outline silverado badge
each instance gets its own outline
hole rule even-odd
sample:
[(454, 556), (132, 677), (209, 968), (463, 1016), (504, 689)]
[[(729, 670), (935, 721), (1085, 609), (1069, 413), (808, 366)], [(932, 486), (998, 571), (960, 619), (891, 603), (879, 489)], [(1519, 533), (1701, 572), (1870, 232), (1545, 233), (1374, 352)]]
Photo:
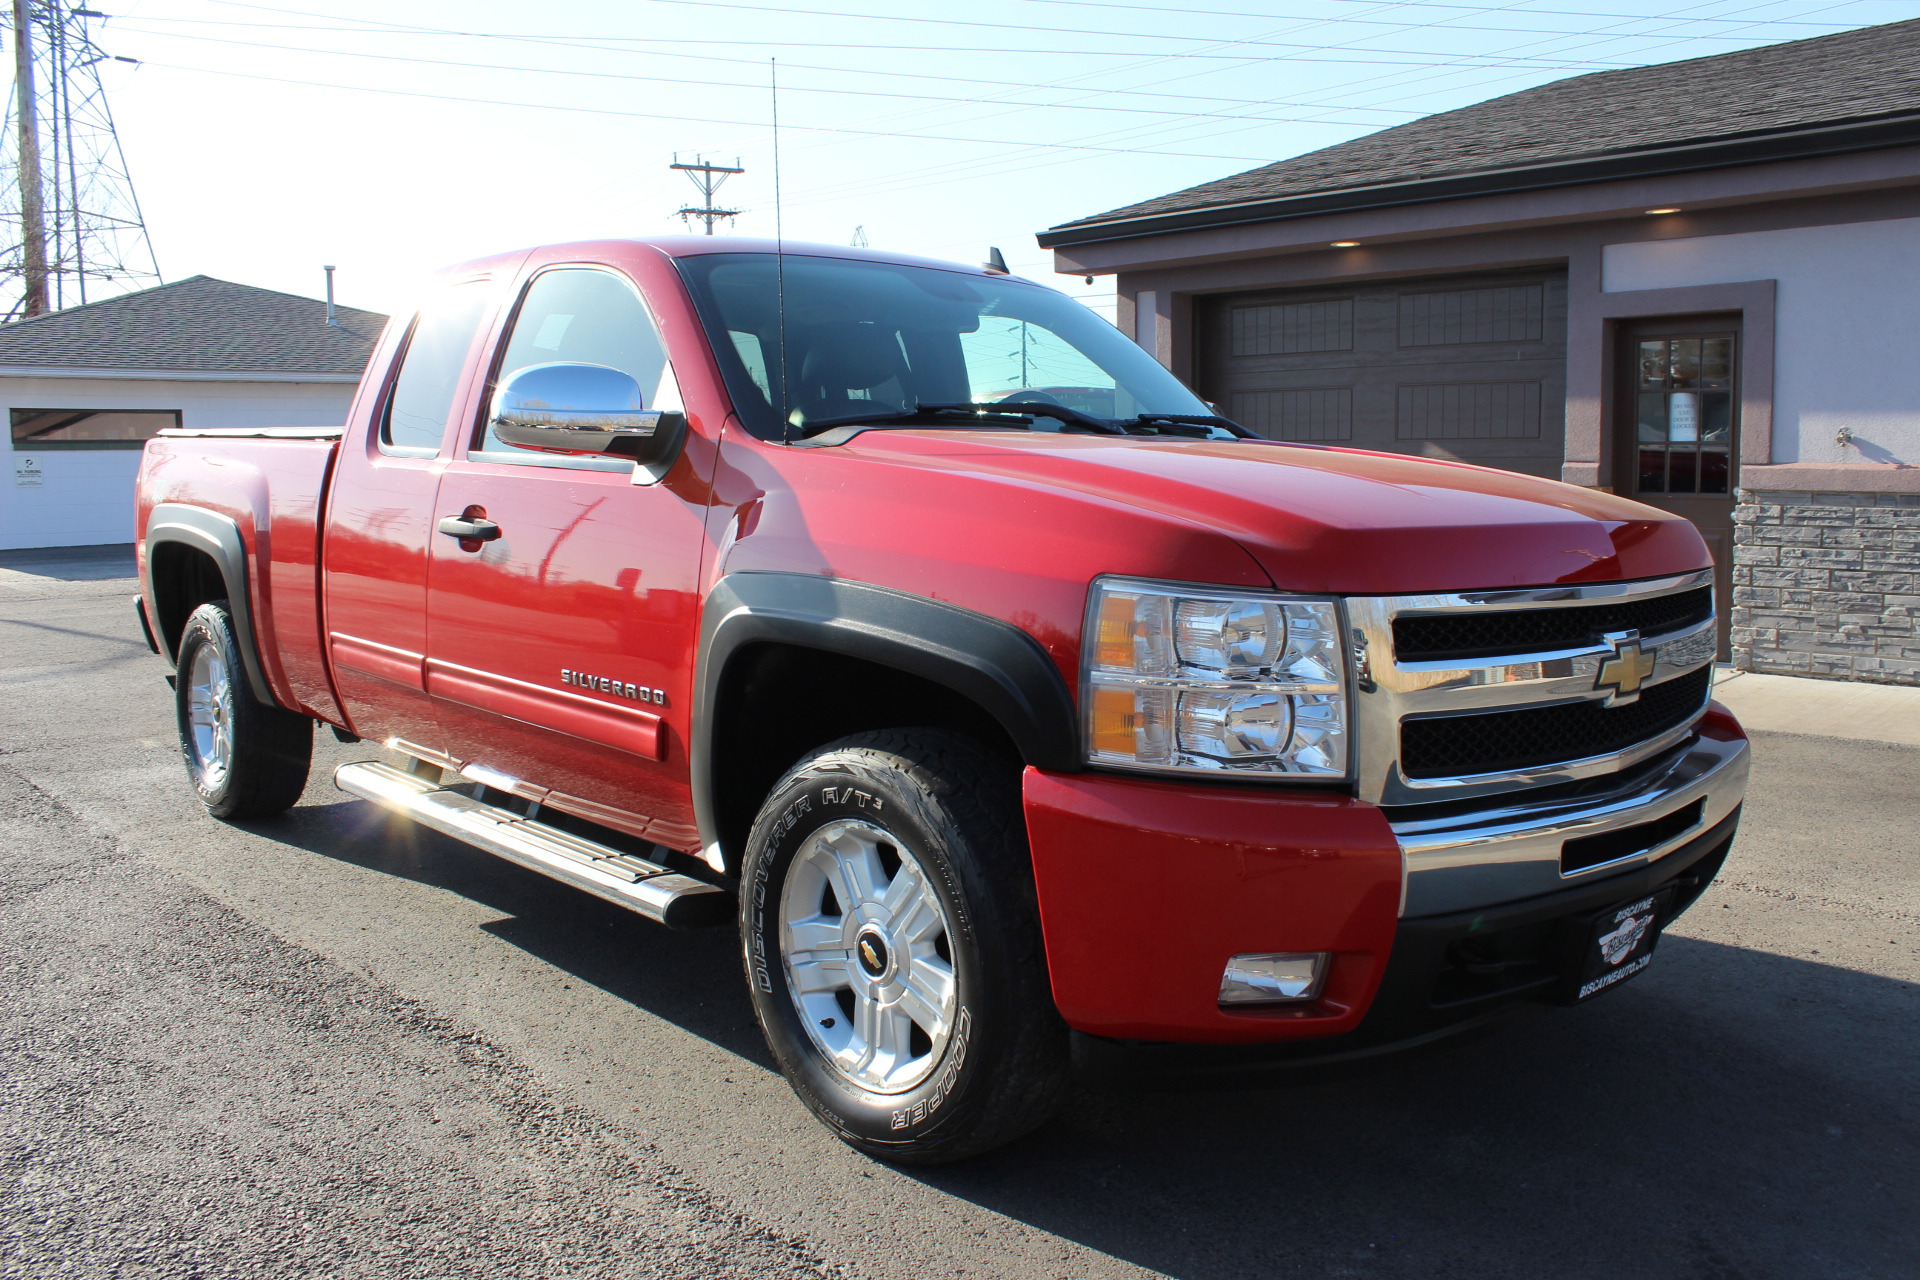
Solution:
[(1641, 647), (1637, 630), (1607, 636), (1614, 653), (1599, 664), (1594, 688), (1608, 693), (1603, 705), (1610, 707), (1628, 704), (1637, 701), (1642, 684), (1653, 672), (1656, 662), (1657, 649)]
[(561, 683), (661, 706), (666, 706), (667, 696), (664, 690), (568, 669), (561, 669)]

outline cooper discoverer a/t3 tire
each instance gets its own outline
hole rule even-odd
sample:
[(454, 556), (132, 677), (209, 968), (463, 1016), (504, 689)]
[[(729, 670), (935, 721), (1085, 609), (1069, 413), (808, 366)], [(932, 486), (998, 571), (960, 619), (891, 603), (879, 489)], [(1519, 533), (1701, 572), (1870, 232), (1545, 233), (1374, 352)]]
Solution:
[(833, 743), (801, 762), (774, 787), (752, 828), (742, 868), (742, 931), (747, 975), (758, 1020), (797, 1096), (844, 1141), (867, 1153), (898, 1162), (935, 1163), (961, 1159), (1010, 1141), (1043, 1122), (1055, 1108), (1067, 1074), (1066, 1030), (1051, 1000), (1019, 800), (1017, 766), (996, 762), (969, 739), (938, 729), (862, 733)]
[(211, 815), (224, 819), (262, 818), (279, 814), (295, 803), (304, 789), (311, 758), (313, 721), (300, 714), (257, 702), (249, 693), (228, 603), (221, 599), (200, 606), (189, 617), (183, 629), (176, 665), (176, 710), (183, 755), (191, 783)]

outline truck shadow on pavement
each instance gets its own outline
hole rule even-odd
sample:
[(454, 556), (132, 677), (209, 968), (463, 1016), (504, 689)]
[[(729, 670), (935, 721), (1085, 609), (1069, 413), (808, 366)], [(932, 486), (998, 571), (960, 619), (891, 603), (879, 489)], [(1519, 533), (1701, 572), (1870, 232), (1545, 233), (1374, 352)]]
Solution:
[(368, 803), (339, 797), (327, 780), (322, 796), (311, 787), (301, 806), (270, 822), (245, 825), (281, 843), (386, 874), (400, 876), (456, 894), (506, 915), (481, 927), (531, 955), (769, 1071), (776, 1069), (754, 1020), (741, 972), (735, 932), (727, 928), (673, 932), (632, 912), (421, 827), (387, 816)]
[(1081, 1092), (1050, 1131), (972, 1164), (919, 1174), (939, 1189), (1160, 1272), (1190, 1279), (1286, 1273), (1433, 1276), (1912, 1276), (1920, 1265), (1920, 1215), (1913, 1169), (1920, 1146), (1910, 1069), (1920, 1032), (1920, 986), (1807, 961), (1674, 935), (1645, 978), (1582, 1009), (1549, 1011), (1343, 1074)]
[[(900, 1171), (926, 1186), (1094, 1250), (1184, 1280), (1270, 1275), (1616, 1277), (1904, 1276), (1920, 1271), (1920, 1224), (1913, 1172), (1920, 1146), (1911, 1063), (1920, 1041), (1920, 986), (1819, 963), (1674, 935), (1646, 977), (1581, 1009), (1543, 1012), (1352, 1070), (1179, 1080), (1080, 1081), (1060, 1118), (1015, 1146), (959, 1166)], [(463, 895), (509, 917), (482, 927), (538, 958), (770, 1072), (774, 1069), (750, 1014), (731, 929), (675, 934), (596, 899), (421, 829), (362, 830), (382, 817), (366, 806), (323, 800), (261, 830), (290, 845)]]

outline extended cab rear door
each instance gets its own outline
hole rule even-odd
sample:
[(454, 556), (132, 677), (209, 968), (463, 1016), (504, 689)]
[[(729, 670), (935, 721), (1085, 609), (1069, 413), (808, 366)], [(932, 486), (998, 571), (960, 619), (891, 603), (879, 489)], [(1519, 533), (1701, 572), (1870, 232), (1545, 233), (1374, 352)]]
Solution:
[(658, 483), (623, 460), (562, 456), (514, 447), (491, 433), (488, 408), (493, 389), (522, 367), (559, 360), (620, 368), (638, 381), (649, 409), (680, 409), (678, 389), (658, 325), (632, 279), (609, 267), (561, 262), (532, 272), (497, 342), (471, 436), (457, 448), (440, 479), (435, 514), (489, 521), (500, 530), (491, 542), (436, 535), (429, 557), (427, 682), (451, 753), (529, 798), (686, 851), (698, 849), (689, 792), (686, 749), (707, 483), (686, 452)]
[(343, 442), (328, 500), (322, 574), (328, 651), (338, 697), (354, 732), (378, 742), (396, 738), (429, 752), (443, 751), (441, 728), (425, 689), (427, 569), (448, 424), (465, 413), (476, 377), (475, 356), (498, 305), (501, 283), (484, 272), (441, 283), (418, 313), (375, 358), (355, 402), (351, 429)]

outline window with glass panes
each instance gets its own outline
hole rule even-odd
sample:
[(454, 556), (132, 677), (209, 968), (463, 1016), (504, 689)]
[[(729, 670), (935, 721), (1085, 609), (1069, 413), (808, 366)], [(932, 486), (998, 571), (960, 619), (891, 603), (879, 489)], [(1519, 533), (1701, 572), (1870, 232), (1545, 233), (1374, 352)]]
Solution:
[(1725, 494), (1729, 492), (1734, 422), (1733, 387), (1734, 339), (1732, 335), (1642, 338), (1638, 343), (1637, 388), (1637, 492), (1643, 494)]

